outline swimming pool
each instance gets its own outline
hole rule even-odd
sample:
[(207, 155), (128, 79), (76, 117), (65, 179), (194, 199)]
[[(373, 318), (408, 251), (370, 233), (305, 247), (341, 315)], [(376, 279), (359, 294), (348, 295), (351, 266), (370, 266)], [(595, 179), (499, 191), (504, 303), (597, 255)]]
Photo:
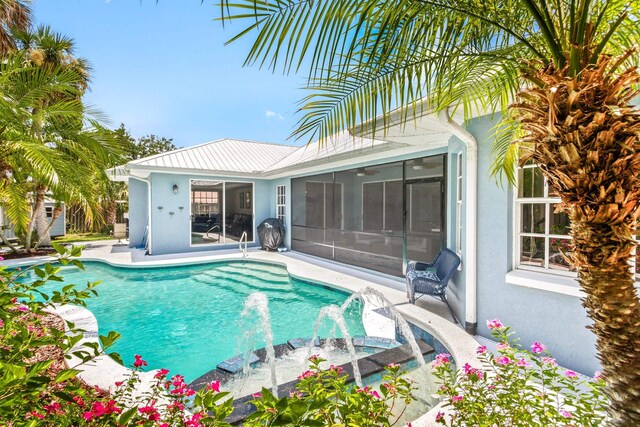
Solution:
[[(103, 280), (97, 288), (100, 297), (88, 300), (87, 305), (97, 318), (101, 335), (113, 329), (123, 335), (112, 349), (121, 355), (126, 364), (131, 364), (135, 354), (141, 354), (149, 364), (148, 369), (168, 368), (172, 374), (181, 373), (188, 382), (214, 368), (218, 363), (243, 351), (245, 330), (251, 328), (251, 320), (241, 320), (245, 297), (254, 292), (261, 291), (268, 295), (274, 343), (283, 343), (292, 338), (310, 337), (320, 308), (329, 304), (340, 304), (348, 298), (347, 294), (290, 277), (286, 269), (280, 266), (248, 261), (234, 261), (179, 267), (145, 268), (119, 268), (96, 262), (85, 262), (86, 272), (70, 267), (63, 268), (64, 284), (73, 283), (81, 287), (88, 281)], [(346, 313), (345, 318), (351, 335), (364, 335), (364, 329), (358, 309)], [(327, 336), (334, 327), (328, 321), (320, 327), (319, 336)], [(50, 292), (64, 285), (50, 282), (43, 290)], [(256, 348), (264, 346), (258, 338)]]

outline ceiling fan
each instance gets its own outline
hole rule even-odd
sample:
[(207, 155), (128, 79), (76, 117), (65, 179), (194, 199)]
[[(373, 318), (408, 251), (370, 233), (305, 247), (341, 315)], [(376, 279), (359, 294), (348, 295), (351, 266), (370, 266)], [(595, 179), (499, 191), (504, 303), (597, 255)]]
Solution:
[(413, 160), (413, 164), (412, 169), (416, 170), (429, 169), (433, 169), (439, 166), (439, 164), (437, 163), (433, 163), (426, 161), (426, 163), (424, 158), (421, 158)]
[(358, 177), (362, 177), (367, 176), (374, 175), (378, 173), (379, 173), (379, 171), (374, 169), (363, 168), (360, 168), (356, 169), (356, 174)]

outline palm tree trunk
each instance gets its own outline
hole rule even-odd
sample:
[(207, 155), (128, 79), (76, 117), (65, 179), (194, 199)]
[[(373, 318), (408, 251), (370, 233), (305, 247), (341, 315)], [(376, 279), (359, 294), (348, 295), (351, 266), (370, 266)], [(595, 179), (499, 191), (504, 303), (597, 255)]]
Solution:
[(8, 240), (4, 234), (3, 230), (0, 227), (0, 241), (1, 241), (3, 245), (7, 246), (11, 251), (13, 253), (17, 253), (19, 252), (15, 245), (11, 244)]
[[(44, 210), (45, 198), (45, 189), (43, 185), (38, 185), (35, 190), (35, 199), (33, 208), (29, 222), (27, 226), (26, 233), (24, 239), (24, 251), (31, 251), (32, 247), (32, 239), (34, 231), (36, 224), (38, 213), (42, 210)], [(45, 217), (46, 220), (46, 214)]]
[(51, 241), (49, 233), (50, 228), (46, 214), (46, 196), (45, 189), (39, 186), (37, 191), (43, 194), (37, 194), (37, 198), (42, 198), (42, 202), (36, 212), (36, 226), (35, 224), (36, 234), (38, 239), (36, 244), (34, 245), (34, 249), (40, 244), (46, 245), (50, 245)]
[(574, 249), (573, 257), (580, 265), (579, 283), (587, 295), (582, 301), (593, 324), (591, 328), (595, 334), (604, 376), (607, 383), (607, 393), (611, 401), (610, 410), (614, 425), (623, 426), (640, 426), (640, 305), (629, 263), (635, 244), (632, 238), (634, 223), (628, 221), (624, 224), (600, 223), (588, 223), (578, 208), (571, 214)]
[(51, 245), (51, 240), (50, 231), (55, 222), (59, 217), (63, 211), (62, 207), (56, 206), (53, 211), (51, 220), (48, 224), (46, 230), (44, 230), (44, 234), (39, 239), (34, 246), (34, 248), (38, 248), (42, 245), (49, 246)]
[(567, 69), (556, 69), (552, 66), (536, 71), (534, 75), (525, 74), (535, 85), (520, 96), (521, 102), (513, 105), (524, 132), (524, 141), (531, 142), (531, 150), (522, 154), (521, 163), (533, 159), (562, 200), (560, 208), (569, 214), (571, 222), (572, 252), (569, 260), (577, 269), (579, 283), (586, 295), (582, 303), (593, 323), (590, 327), (596, 337), (598, 354), (607, 386), (605, 390), (611, 401), (607, 409), (614, 426), (640, 426), (640, 297), (634, 285), (635, 277), (630, 265), (635, 245), (633, 238), (640, 212), (640, 111), (630, 103), (637, 93), (631, 88), (640, 82), (640, 76), (635, 68), (620, 73), (610, 72), (618, 59), (602, 55), (595, 67), (585, 68), (576, 79), (567, 75)]

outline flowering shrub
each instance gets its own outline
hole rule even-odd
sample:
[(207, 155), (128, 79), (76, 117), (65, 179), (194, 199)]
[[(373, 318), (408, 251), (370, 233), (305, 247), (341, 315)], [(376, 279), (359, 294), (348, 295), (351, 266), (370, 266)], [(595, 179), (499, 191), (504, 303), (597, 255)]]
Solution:
[(603, 392), (606, 383), (597, 372), (594, 381), (580, 380), (575, 372), (560, 368), (543, 343), (535, 342), (527, 350), (519, 346), (516, 339), (511, 339), (513, 333), (496, 318), (487, 322), (494, 338), (498, 341), (496, 354), (487, 350), (486, 346), (478, 346), (477, 353), (482, 369), (474, 368), (467, 364), (457, 371), (453, 369), (450, 355), (439, 354), (433, 363), (434, 375), (443, 382), (437, 394), (444, 398), (445, 407), (451, 408), (447, 416), (443, 411), (437, 414), (436, 420), (443, 425), (460, 426), (598, 426), (604, 424), (607, 400)]
[[(386, 367), (386, 373), (383, 377), (384, 382), (377, 390), (369, 386), (360, 388), (347, 384), (347, 375), (338, 367), (332, 366), (327, 370), (321, 370), (319, 366), (325, 360), (317, 356), (309, 358), (311, 368), (298, 377), (299, 381), (295, 390), (288, 396), (277, 398), (268, 389), (263, 388), (261, 393), (255, 394), (252, 402), (258, 410), (245, 421), (245, 426), (249, 427), (270, 425), (305, 426), (387, 426), (394, 425), (412, 399), (413, 383), (401, 377), (404, 372), (400, 370), (400, 366), (393, 364)], [(400, 415), (392, 415), (399, 408)]]
[[(173, 427), (229, 426), (223, 421), (232, 411), (232, 400), (221, 401), (229, 394), (221, 391), (216, 381), (197, 393), (187, 387), (182, 376), (176, 375), (167, 380), (168, 370), (158, 370), (149, 390), (143, 393), (136, 391), (140, 382), (139, 372), (147, 364), (139, 354), (135, 357), (133, 374), (125, 381), (117, 384), (113, 393), (89, 387), (77, 379), (78, 369), (64, 367), (63, 358), (81, 339), (80, 331), (72, 323), (66, 323), (71, 334), (65, 334), (63, 324), (52, 328), (52, 315), (45, 310), (54, 303), (86, 306), (84, 300), (97, 294), (95, 289), (99, 282), (91, 282), (79, 290), (73, 285), (67, 285), (49, 295), (41, 290), (48, 281), (63, 282), (59, 274), (62, 266), (71, 265), (84, 269), (82, 263), (73, 257), (81, 255), (81, 248), (75, 247), (69, 249), (54, 245), (58, 254), (57, 261), (61, 266), (46, 264), (21, 270), (12, 270), (0, 266), (0, 426), (122, 426), (129, 425)], [(104, 352), (95, 344), (73, 353), (85, 362)], [(117, 333), (111, 332), (100, 338), (103, 349), (109, 348), (118, 337)], [(38, 278), (29, 284), (25, 276), (31, 272)]]

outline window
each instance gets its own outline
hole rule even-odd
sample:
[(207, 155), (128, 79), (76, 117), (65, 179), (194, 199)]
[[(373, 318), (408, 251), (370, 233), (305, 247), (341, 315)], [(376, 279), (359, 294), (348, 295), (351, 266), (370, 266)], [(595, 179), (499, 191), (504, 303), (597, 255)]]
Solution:
[(462, 222), (463, 194), (463, 172), (462, 168), (463, 164), (462, 161), (463, 157), (462, 154), (458, 154), (457, 159), (457, 165), (456, 196), (456, 209), (455, 213), (456, 217), (456, 225), (455, 246), (455, 250), (458, 255), (462, 255)]
[(403, 187), (402, 180), (391, 180), (386, 181), (363, 183), (362, 198), (363, 196), (362, 209), (362, 230), (376, 232), (395, 231), (402, 230), (402, 195)]
[(285, 223), (286, 201), (286, 189), (285, 185), (277, 185), (276, 188), (276, 216), (283, 224)]
[(533, 164), (528, 164), (518, 169), (518, 187), (516, 201), (516, 236), (517, 264), (519, 268), (526, 268), (540, 269), (555, 272), (563, 272), (576, 271), (565, 258), (570, 249), (569, 218), (565, 213), (556, 213), (556, 208), (560, 201), (559, 197), (549, 185), (539, 169)]
[(48, 218), (52, 218), (53, 216), (53, 207), (49, 206), (47, 206), (46, 208), (45, 206), (45, 211), (47, 219)]
[(226, 182), (206, 180), (191, 180), (191, 245), (237, 243), (246, 231), (248, 242), (253, 242), (254, 221), (252, 207), (253, 184), (245, 182)]

